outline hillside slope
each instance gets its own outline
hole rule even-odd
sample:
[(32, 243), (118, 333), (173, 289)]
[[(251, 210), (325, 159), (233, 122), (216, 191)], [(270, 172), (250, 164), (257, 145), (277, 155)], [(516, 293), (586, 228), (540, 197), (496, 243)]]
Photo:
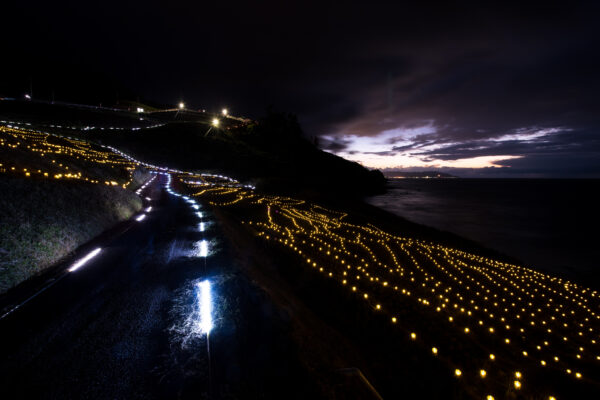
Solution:
[(149, 177), (149, 173), (141, 169), (135, 164), (117, 155), (78, 140), (60, 138), (43, 133), (0, 126), (0, 219), (0, 293), (37, 274), (60, 260), (78, 247), (118, 222), (130, 217), (141, 208), (142, 202), (133, 190)]
[[(379, 171), (371, 171), (358, 164), (321, 150), (307, 139), (295, 117), (291, 114), (269, 111), (266, 116), (257, 121), (244, 120), (188, 110), (137, 114), (107, 110), (92, 110), (56, 105), (19, 102), (8, 104), (0, 103), (0, 117), (34, 128), (69, 136), (74, 136), (116, 147), (148, 163), (188, 170), (200, 170), (226, 174), (245, 181), (250, 181), (262, 189), (295, 195), (320, 196), (327, 195), (357, 197), (385, 192), (385, 179)], [(212, 126), (213, 119), (218, 119), (218, 127)]]

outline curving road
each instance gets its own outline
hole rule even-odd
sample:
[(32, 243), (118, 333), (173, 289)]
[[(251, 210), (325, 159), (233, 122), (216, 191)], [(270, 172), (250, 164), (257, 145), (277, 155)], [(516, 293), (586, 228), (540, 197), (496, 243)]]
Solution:
[[(304, 385), (308, 378), (297, 359), (286, 316), (273, 307), (265, 295), (241, 274), (209, 211), (167, 191), (168, 176), (159, 175), (140, 194), (147, 199), (146, 211), (119, 227), (118, 234), (106, 235), (87, 245), (80, 254), (53, 273), (36, 290), (24, 289), (14, 306), (33, 295), (29, 300), (0, 320), (0, 398), (106, 399), (157, 398), (304, 398), (315, 395)], [(198, 283), (206, 280), (211, 284), (213, 329), (210, 333), (210, 363), (207, 351), (207, 336), (201, 329)], [(84, 263), (77, 263), (97, 247), (102, 249)]]

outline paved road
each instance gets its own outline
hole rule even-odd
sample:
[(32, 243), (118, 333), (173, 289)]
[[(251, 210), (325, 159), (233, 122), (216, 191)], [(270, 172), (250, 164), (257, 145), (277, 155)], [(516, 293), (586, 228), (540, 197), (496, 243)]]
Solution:
[[(298, 362), (288, 331), (288, 318), (271, 305), (264, 294), (250, 283), (237, 269), (229, 250), (209, 212), (200, 205), (197, 211), (185, 199), (166, 193), (167, 177), (161, 174), (141, 195), (152, 199), (148, 204), (152, 209), (142, 221), (131, 221), (129, 230), (117, 237), (92, 244), (102, 247), (100, 253), (74, 272), (67, 273), (49, 288), (0, 321), (0, 398), (112, 398), (312, 398), (304, 383), (308, 380)], [(212, 285), (214, 329), (210, 333), (210, 372), (207, 354), (206, 335), (198, 332), (197, 283), (209, 278)], [(208, 255), (204, 258), (202, 240), (206, 240)]]

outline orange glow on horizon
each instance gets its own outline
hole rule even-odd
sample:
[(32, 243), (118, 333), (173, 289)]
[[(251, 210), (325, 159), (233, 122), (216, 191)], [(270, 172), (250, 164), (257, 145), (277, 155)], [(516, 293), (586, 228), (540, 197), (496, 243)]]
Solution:
[(366, 167), (379, 169), (388, 168), (398, 168), (398, 169), (415, 167), (436, 169), (445, 167), (454, 168), (500, 168), (499, 162), (514, 159), (524, 158), (523, 156), (517, 155), (484, 156), (451, 160), (445, 160), (423, 161), (417, 157), (400, 155), (389, 157), (390, 156), (368, 155), (359, 155), (337, 154), (347, 159), (357, 162)]

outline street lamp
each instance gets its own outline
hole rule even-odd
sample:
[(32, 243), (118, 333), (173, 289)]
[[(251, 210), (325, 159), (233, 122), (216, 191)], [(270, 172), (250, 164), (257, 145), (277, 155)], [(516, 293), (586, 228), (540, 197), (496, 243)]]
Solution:
[(180, 102), (179, 105), (179, 109), (182, 110), (184, 109), (185, 105), (183, 102)]
[(212, 121), (212, 126), (214, 127), (218, 127), (220, 122), (221, 121), (217, 118), (214, 118)]
[(223, 116), (227, 116), (228, 114), (228, 110), (225, 108), (223, 108), (222, 111)]

